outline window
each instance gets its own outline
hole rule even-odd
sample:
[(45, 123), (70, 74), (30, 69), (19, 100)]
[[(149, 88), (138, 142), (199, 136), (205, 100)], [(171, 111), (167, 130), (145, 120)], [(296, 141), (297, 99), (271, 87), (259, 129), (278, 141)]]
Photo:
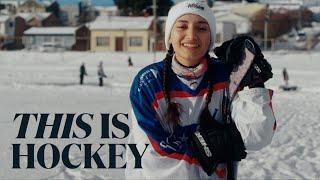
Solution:
[(109, 46), (109, 37), (105, 37), (99, 36), (97, 37), (96, 38), (96, 45), (99, 46)]
[(44, 36), (44, 40), (42, 41), (47, 42), (51, 42), (52, 40), (51, 36)]
[(130, 37), (129, 42), (130, 46), (142, 46), (143, 40), (142, 42), (142, 37)]
[(61, 44), (63, 40), (64, 37), (59, 36), (55, 36), (54, 38), (54, 42)]

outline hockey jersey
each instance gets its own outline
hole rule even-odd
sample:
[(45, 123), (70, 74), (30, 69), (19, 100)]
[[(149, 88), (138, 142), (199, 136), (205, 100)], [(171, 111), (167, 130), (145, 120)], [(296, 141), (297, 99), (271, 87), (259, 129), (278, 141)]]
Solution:
[[(214, 59), (208, 63), (208, 68), (211, 68), (211, 74), (205, 72), (194, 87), (194, 82), (190, 82), (182, 79), (172, 71), (169, 71), (170, 95), (172, 101), (181, 104), (180, 124), (174, 128), (169, 125), (164, 117), (167, 107), (166, 101), (164, 97), (162, 78), (164, 61), (152, 64), (142, 69), (136, 76), (131, 87), (130, 94), (130, 99), (133, 111), (131, 115), (132, 123), (131, 131), (129, 137), (129, 143), (137, 144), (138, 149), (142, 151), (146, 144), (151, 144), (144, 153), (142, 159), (142, 169), (133, 169), (134, 159), (128, 152), (126, 158), (127, 158), (126, 179), (225, 179), (227, 176), (227, 165), (222, 163), (218, 166), (214, 174), (210, 177), (203, 171), (197, 160), (192, 152), (187, 140), (197, 129), (199, 125), (199, 117), (201, 112), (205, 105), (205, 100), (207, 93), (208, 78), (211, 78), (213, 89), (212, 99), (209, 105), (209, 109), (215, 120), (222, 121), (222, 102), (223, 92), (228, 83), (229, 75), (224, 64)], [(247, 151), (254, 151), (259, 150), (270, 143), (274, 133), (275, 127), (275, 118), (273, 112), (271, 103), (272, 91), (264, 88), (253, 88), (238, 92), (231, 106), (231, 115), (243, 139)], [(235, 162), (235, 173), (237, 173), (237, 162)]]

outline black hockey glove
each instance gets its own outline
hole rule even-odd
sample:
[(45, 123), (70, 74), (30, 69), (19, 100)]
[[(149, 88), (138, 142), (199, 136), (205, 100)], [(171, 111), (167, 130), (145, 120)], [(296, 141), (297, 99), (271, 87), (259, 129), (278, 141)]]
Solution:
[(245, 48), (255, 55), (253, 62), (245, 76), (241, 82), (240, 87), (244, 87), (249, 86), (250, 88), (255, 87), (264, 87), (264, 82), (273, 77), (272, 68), (271, 66), (264, 57), (258, 44), (254, 40), (254, 39), (249, 36), (240, 36), (230, 40), (223, 43), (221, 46), (214, 49), (216, 56), (226, 63), (230, 72), (235, 68), (239, 66), (244, 58), (245, 54)]
[(217, 165), (221, 163), (225, 163), (228, 161), (239, 161), (247, 156), (246, 155), (245, 148), (240, 134), (235, 125), (228, 126), (218, 123), (213, 119), (211, 125), (201, 126), (200, 124), (200, 130), (195, 132), (190, 139), (191, 146), (195, 155), (204, 171), (210, 176), (215, 172)]
[(218, 127), (210, 129), (201, 129), (197, 131), (192, 135), (190, 140), (191, 146), (196, 157), (204, 171), (208, 174), (208, 176), (212, 175), (216, 169), (218, 164), (222, 163), (227, 161), (227, 155), (226, 151), (227, 147), (227, 135), (225, 127), (221, 125)]

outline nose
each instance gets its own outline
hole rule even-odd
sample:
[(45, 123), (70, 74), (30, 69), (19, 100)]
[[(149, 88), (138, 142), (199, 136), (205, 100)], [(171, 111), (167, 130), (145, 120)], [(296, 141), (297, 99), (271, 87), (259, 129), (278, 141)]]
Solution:
[(188, 28), (187, 33), (187, 39), (190, 40), (197, 40), (197, 33), (195, 27), (191, 26), (192, 27)]

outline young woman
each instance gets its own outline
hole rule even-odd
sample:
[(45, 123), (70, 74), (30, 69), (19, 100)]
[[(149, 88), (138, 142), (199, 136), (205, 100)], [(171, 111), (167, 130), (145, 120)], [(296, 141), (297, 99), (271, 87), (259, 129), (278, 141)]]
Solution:
[[(208, 175), (201, 166), (189, 142), (191, 136), (199, 127), (200, 118), (208, 118), (222, 123), (224, 118), (222, 107), (224, 90), (228, 85), (230, 71), (217, 59), (211, 58), (208, 53), (213, 47), (215, 35), (215, 19), (212, 11), (206, 4), (198, 0), (189, 0), (178, 4), (171, 8), (168, 15), (165, 32), (165, 43), (168, 51), (164, 60), (150, 65), (142, 69), (136, 76), (131, 87), (130, 98), (133, 110), (132, 117), (132, 125), (129, 143), (137, 144), (139, 153), (143, 155), (141, 164), (143, 168), (134, 168), (136, 160), (127, 152), (126, 178), (131, 179), (227, 179), (227, 164), (223, 162), (219, 163), (212, 174)], [(239, 91), (231, 105), (231, 115), (233, 120), (238, 128), (247, 151), (258, 150), (270, 143), (274, 132), (275, 119), (271, 107), (271, 96), (270, 91), (264, 88), (252, 88)], [(236, 176), (237, 168), (236, 162), (233, 174)], [(145, 144), (150, 144), (144, 152)]]

